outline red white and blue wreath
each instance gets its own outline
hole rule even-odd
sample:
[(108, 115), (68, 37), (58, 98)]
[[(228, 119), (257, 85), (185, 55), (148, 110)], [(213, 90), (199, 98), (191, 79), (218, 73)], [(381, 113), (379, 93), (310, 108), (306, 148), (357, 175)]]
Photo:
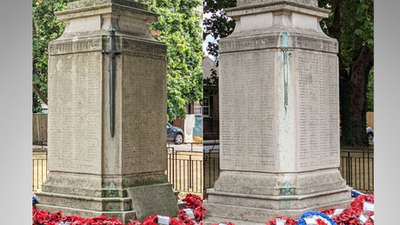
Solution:
[(298, 220), (298, 225), (307, 225), (306, 219), (307, 220), (314, 220), (319, 225), (337, 225), (336, 222), (325, 214), (319, 212), (313, 211), (309, 211), (300, 216)]

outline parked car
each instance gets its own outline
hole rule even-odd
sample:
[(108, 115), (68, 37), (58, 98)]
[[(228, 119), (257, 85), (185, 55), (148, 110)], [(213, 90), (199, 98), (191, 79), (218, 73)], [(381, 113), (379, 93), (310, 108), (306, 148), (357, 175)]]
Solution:
[(182, 144), (184, 142), (184, 138), (182, 129), (178, 127), (174, 127), (174, 126), (167, 122), (166, 129), (167, 127), (167, 142), (174, 142), (176, 144)]
[(368, 140), (372, 142), (373, 142), (374, 138), (374, 131), (371, 127), (367, 127), (366, 130), (366, 132), (368, 136)]

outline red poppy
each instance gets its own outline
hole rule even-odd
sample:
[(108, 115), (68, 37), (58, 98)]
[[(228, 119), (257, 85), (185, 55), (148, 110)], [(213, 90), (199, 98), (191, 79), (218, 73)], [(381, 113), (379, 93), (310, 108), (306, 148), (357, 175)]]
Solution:
[(145, 219), (142, 224), (143, 225), (157, 225), (158, 220), (157, 216), (151, 215)]
[(275, 217), (275, 218), (271, 220), (266, 224), (269, 225), (276, 225), (276, 219), (285, 219), (285, 225), (295, 225), (295, 224), (294, 220), (293, 220), (288, 217)]
[(170, 218), (170, 223), (168, 224), (173, 225), (182, 225), (182, 223), (181, 222), (174, 218)]
[(46, 223), (45, 222), (45, 219), (46, 215), (38, 215), (36, 218), (37, 223), (42, 224)]

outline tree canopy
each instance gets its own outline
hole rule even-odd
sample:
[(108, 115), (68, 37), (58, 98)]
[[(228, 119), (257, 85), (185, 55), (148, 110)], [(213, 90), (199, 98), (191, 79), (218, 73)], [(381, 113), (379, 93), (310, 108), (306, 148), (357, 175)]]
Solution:
[[(201, 6), (201, 0), (136, 0), (139, 2), (147, 4), (149, 11), (156, 13), (160, 15), (158, 21), (150, 25), (151, 33), (155, 39), (167, 45), (167, 117), (168, 121), (174, 121), (176, 117), (185, 118), (187, 105), (192, 102), (199, 101), (202, 96), (202, 74), (201, 61), (202, 51), (201, 28), (200, 24), (202, 16), (200, 12), (196, 11), (196, 7)], [(54, 0), (50, 1), (42, 0), (33, 0), (33, 21), (32, 25), (33, 49), (33, 91), (34, 89), (33, 106), (35, 110), (38, 106), (38, 97), (47, 105), (47, 79), (48, 43), (60, 37), (64, 31), (65, 25), (55, 17), (54, 12), (64, 10), (67, 3), (75, 0)]]
[(198, 102), (202, 96), (202, 78), (203, 74), (201, 65), (202, 49), (202, 41), (201, 37), (202, 29), (200, 25), (202, 14), (195, 9), (201, 6), (201, 0), (137, 0), (138, 2), (147, 3), (149, 11), (156, 13), (160, 15), (158, 22), (151, 23), (150, 28), (155, 39), (167, 45), (167, 121), (173, 121), (178, 117), (184, 119), (186, 114), (186, 106), (192, 102)]
[(48, 52), (47, 50), (49, 42), (56, 39), (61, 36), (64, 31), (65, 26), (62, 22), (57, 20), (53, 12), (64, 10), (67, 3), (73, 0), (54, 0), (50, 1), (42, 0), (32, 0), (32, 56), (32, 81), (34, 94), (33, 97), (33, 111), (35, 112), (40, 105), (39, 98), (47, 105), (47, 80)]
[(321, 26), (325, 33), (339, 41), (339, 49), (340, 91), (340, 108), (342, 132), (341, 144), (351, 146), (363, 146), (368, 145), (368, 141), (366, 133), (366, 113), (368, 109), (373, 111), (373, 102), (369, 96), (369, 101), (367, 101), (367, 95), (371, 96), (371, 84), (368, 85), (368, 81), (373, 81), (368, 77), (373, 75), (374, 55), (374, 17), (373, 0), (319, 0), (319, 6), (332, 10), (329, 17), (321, 22)]
[[(319, 7), (331, 10), (328, 18), (320, 21), (321, 29), (329, 36), (337, 39), (339, 43), (339, 64), (340, 78), (339, 82), (340, 86), (340, 108), (342, 132), (342, 136), (341, 141), (342, 145), (355, 146), (363, 146), (368, 145), (366, 130), (366, 111), (373, 111), (373, 71), (374, 59), (373, 55), (374, 43), (374, 23), (373, 0), (318, 0)], [(236, 0), (204, 0), (204, 13), (211, 13), (211, 17), (204, 20), (204, 32), (203, 39), (205, 40), (208, 35), (214, 37), (217, 41), (208, 45), (207, 49), (208, 53), (218, 59), (218, 39), (225, 37), (233, 32), (235, 24), (234, 20), (229, 20), (224, 11), (225, 8), (236, 6)]]

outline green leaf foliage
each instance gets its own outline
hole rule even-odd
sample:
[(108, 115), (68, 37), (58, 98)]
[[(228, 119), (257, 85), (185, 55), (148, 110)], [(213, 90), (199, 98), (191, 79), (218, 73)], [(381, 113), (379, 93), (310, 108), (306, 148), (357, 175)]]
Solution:
[[(329, 14), (329, 18), (321, 20), (320, 24), (322, 29), (327, 35), (337, 39), (339, 43), (339, 65), (340, 77), (339, 81), (340, 85), (340, 109), (342, 129), (343, 134), (341, 141), (343, 145), (360, 146), (364, 146), (368, 144), (365, 132), (366, 117), (365, 111), (373, 111), (373, 73), (372, 69), (374, 64), (373, 58), (374, 44), (374, 0), (318, 0), (319, 7), (331, 10)], [(213, 43), (210, 43), (207, 49), (208, 53), (213, 56), (218, 60), (219, 55), (218, 48), (218, 40), (232, 33), (235, 26), (235, 21), (227, 18), (224, 9), (236, 6), (236, 0), (204, 0), (204, 13), (211, 13), (211, 19), (204, 19), (204, 29), (203, 40), (208, 36), (212, 36), (217, 40)], [(213, 81), (208, 80), (204, 82), (211, 85)]]
[[(136, 1), (147, 4), (149, 11), (156, 13), (160, 15), (158, 22), (152, 23), (150, 26), (154, 38), (159, 41), (166, 44), (168, 48), (167, 53), (167, 117), (168, 121), (173, 121), (178, 117), (185, 118), (186, 112), (186, 106), (192, 102), (198, 102), (202, 96), (202, 70), (201, 65), (202, 47), (201, 28), (200, 23), (202, 16), (195, 8), (201, 6), (201, 0), (152, 0), (148, 1), (140, 0)], [(33, 85), (39, 87), (41, 93), (45, 99), (41, 99), (47, 102), (47, 67), (48, 55), (47, 48), (49, 42), (56, 39), (62, 35), (65, 25), (55, 17), (54, 12), (64, 10), (67, 3), (75, 0), (33, 0), (33, 21), (32, 25), (33, 47)]]
[(151, 23), (150, 28), (155, 39), (167, 45), (167, 121), (173, 121), (178, 117), (184, 120), (186, 113), (186, 106), (192, 102), (198, 102), (202, 96), (202, 69), (201, 65), (202, 49), (202, 40), (201, 36), (202, 30), (200, 25), (202, 14), (195, 9), (201, 6), (201, 0), (137, 0), (137, 2), (146, 3), (149, 11), (160, 15), (157, 22)]
[[(64, 30), (65, 26), (62, 22), (57, 20), (54, 12), (65, 10), (67, 3), (74, 0), (33, 0), (32, 3), (32, 65), (32, 81), (33, 85), (37, 87), (42, 101), (47, 103), (47, 95), (48, 55), (47, 49), (49, 42), (56, 39), (61, 36)], [(37, 94), (35, 92), (33, 99), (33, 107), (34, 113), (36, 108), (40, 107)]]

